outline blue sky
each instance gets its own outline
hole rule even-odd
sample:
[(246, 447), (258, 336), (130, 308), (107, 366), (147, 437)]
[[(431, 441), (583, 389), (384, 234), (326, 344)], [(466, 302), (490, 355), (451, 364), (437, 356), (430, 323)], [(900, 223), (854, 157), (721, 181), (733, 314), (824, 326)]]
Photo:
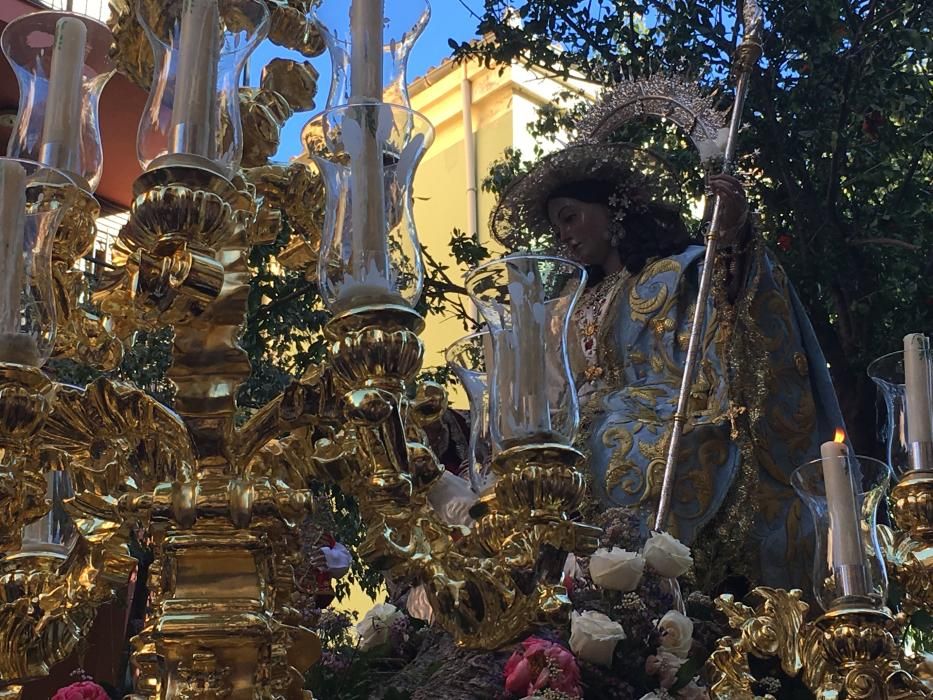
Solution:
[[(470, 12), (470, 7), (477, 15), (482, 13), (483, 0), (431, 0), (432, 14), (430, 22), (412, 52), (409, 63), (409, 80), (415, 79), (450, 55), (448, 39), (463, 41), (474, 38), (477, 20)], [(299, 136), (302, 126), (324, 106), (331, 67), (327, 52), (321, 56), (310, 60), (321, 75), (319, 83), (315, 110), (295, 115), (290, 119), (282, 133), (281, 147), (274, 160), (285, 161), (300, 153), (303, 149)], [(258, 86), (262, 67), (273, 58), (284, 57), (305, 60), (300, 54), (287, 51), (267, 41), (259, 47), (250, 59), (250, 85)], [(399, 6), (412, 0), (386, 0), (386, 15), (391, 16), (393, 6)], [(348, 4), (351, 0), (324, 0), (324, 3)]]

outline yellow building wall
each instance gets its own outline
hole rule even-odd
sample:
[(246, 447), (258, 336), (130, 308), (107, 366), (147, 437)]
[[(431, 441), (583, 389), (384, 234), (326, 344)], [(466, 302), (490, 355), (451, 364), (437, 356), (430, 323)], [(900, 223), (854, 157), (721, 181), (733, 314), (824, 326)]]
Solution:
[[(412, 105), (435, 124), (436, 136), (435, 143), (425, 156), (416, 174), (414, 185), (415, 208), (414, 214), (420, 240), (434, 260), (448, 267), (447, 274), (453, 283), (462, 284), (467, 269), (457, 264), (449, 247), (453, 229), (468, 231), (468, 205), (467, 158), (464, 139), (462, 72), (456, 70), (412, 97)], [(475, 69), (470, 72), (473, 99), (472, 114), (477, 180), (473, 185), (478, 191), (478, 224), (480, 241), (488, 245), (489, 239), (487, 223), (496, 198), (492, 195), (481, 191), (481, 184), (493, 164), (514, 141), (514, 131), (508, 75), (498, 76), (497, 71)], [(468, 332), (460, 321), (451, 314), (431, 314), (426, 320), (426, 328), (422, 335), (425, 345), (425, 368), (444, 365), (444, 350)], [(465, 393), (457, 386), (451, 388), (451, 404), (458, 408), (467, 408)], [(469, 308), (468, 298), (464, 297), (464, 305)]]

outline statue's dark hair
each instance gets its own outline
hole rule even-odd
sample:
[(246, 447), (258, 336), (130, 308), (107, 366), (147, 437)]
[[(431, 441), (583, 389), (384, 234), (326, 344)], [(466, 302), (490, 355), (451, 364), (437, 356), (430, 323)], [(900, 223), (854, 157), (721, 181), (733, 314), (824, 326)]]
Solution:
[[(649, 259), (660, 257), (667, 257), (681, 253), (694, 241), (688, 228), (683, 219), (680, 208), (674, 205), (653, 201), (640, 201), (635, 204), (629, 201), (622, 203), (628, 205), (622, 214), (621, 225), (624, 232), (619, 241), (617, 249), (624, 267), (632, 274), (640, 273)], [(547, 198), (547, 202), (559, 197), (566, 197), (593, 204), (603, 204), (608, 207), (614, 220), (617, 213), (609, 201), (619, 192), (618, 183), (603, 180), (589, 179), (565, 183), (553, 190)], [(600, 268), (589, 270), (590, 284), (598, 282), (604, 274)]]

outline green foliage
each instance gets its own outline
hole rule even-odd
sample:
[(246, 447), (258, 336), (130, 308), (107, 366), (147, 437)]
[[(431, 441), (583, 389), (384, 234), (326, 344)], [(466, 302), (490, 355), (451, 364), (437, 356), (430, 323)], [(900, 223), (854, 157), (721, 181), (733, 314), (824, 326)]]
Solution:
[(375, 698), (383, 700), (404, 700), (411, 697), (410, 693), (392, 686), (393, 678), (417, 653), (423, 641), (424, 625), (407, 617), (392, 626), (388, 640), (365, 650), (360, 650), (358, 639), (352, 634), (349, 616), (345, 613), (328, 610), (322, 613), (320, 621), (314, 628), (322, 643), (322, 660), (313, 666), (306, 677), (306, 687), (312, 690), (316, 697), (346, 700), (369, 700)]
[[(805, 3), (762, 1), (766, 29), (762, 59), (753, 73), (739, 142), (740, 166), (763, 232), (791, 276), (808, 311), (832, 369), (850, 432), (860, 449), (874, 449), (874, 390), (864, 372), (869, 360), (898, 348), (905, 333), (929, 329), (933, 320), (933, 214), (928, 183), (933, 172), (930, 58), (933, 4), (919, 0), (893, 4), (873, 0)], [(543, 72), (607, 85), (623, 76), (635, 77), (662, 70), (690, 74), (730, 105), (733, 91), (727, 80), (732, 55), (742, 33), (732, 4), (691, 0), (660, 2), (649, 0), (485, 0), (479, 31), (489, 36), (487, 41), (455, 46), (459, 58), (477, 57), (491, 65), (519, 61)], [(569, 123), (577, 102), (545, 109), (537, 131), (544, 136)], [(625, 134), (627, 140), (668, 140), (656, 126), (647, 132)], [(690, 179), (694, 188), (702, 186), (702, 180)]]
[(239, 388), (238, 405), (247, 411), (258, 408), (274, 398), (292, 380), (301, 377), (308, 368), (321, 362), (327, 350), (321, 331), (329, 316), (322, 304), (315, 284), (308, 281), (302, 272), (286, 270), (279, 265), (276, 256), (288, 242), (290, 229), (284, 226), (276, 241), (270, 245), (256, 246), (250, 252), (249, 264), (251, 272), (250, 287), (246, 318), (240, 344), (248, 354), (252, 367), (252, 376)]
[(132, 344), (126, 347), (122, 361), (114, 371), (104, 373), (88, 366), (70, 360), (54, 359), (49, 361), (46, 370), (52, 378), (59, 382), (76, 386), (84, 386), (103, 376), (115, 381), (126, 382), (139, 388), (163, 403), (170, 405), (174, 394), (174, 388), (165, 375), (171, 364), (171, 352), (172, 334), (169, 328), (156, 331), (137, 333)]

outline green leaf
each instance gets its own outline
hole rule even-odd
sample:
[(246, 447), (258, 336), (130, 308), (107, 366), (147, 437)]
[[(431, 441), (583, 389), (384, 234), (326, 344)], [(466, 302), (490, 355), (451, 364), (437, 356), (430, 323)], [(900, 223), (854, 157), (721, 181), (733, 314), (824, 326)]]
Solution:
[(699, 674), (703, 667), (703, 662), (694, 658), (688, 658), (680, 668), (670, 689), (671, 692), (674, 693), (684, 688)]

